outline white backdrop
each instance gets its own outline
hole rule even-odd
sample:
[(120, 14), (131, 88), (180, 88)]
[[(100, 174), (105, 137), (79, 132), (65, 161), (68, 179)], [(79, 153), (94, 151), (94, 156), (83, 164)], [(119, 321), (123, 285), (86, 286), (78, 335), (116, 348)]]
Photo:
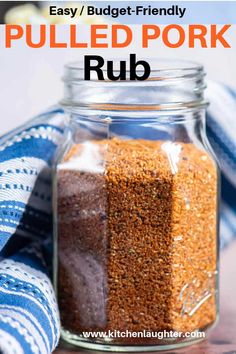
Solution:
[[(1, 134), (15, 127), (51, 105), (55, 104), (62, 96), (63, 86), (61, 79), (64, 63), (71, 61), (80, 60), (85, 53), (97, 54), (99, 53), (104, 54), (103, 50), (89, 50), (86, 52), (79, 49), (51, 49), (47, 47), (40, 49), (31, 49), (26, 47), (23, 41), (19, 41), (12, 49), (8, 49), (4, 48), (4, 43), (0, 40), (0, 83), (1, 87), (0, 94), (1, 116), (0, 134)], [(178, 49), (168, 49), (164, 47), (159, 43), (153, 43), (150, 49), (144, 50), (139, 47), (136, 43), (130, 48), (115, 50), (106, 50), (105, 54), (111, 57), (121, 57), (136, 52), (138, 57), (169, 58), (180, 58), (194, 60), (203, 63), (205, 66), (208, 78), (215, 80), (220, 81), (236, 86), (236, 44), (234, 49), (216, 48), (218, 49), (190, 49), (185, 47)], [(88, 31), (88, 27), (84, 27), (81, 31), (83, 38), (86, 38)], [(66, 35), (66, 30), (64, 26), (61, 27), (61, 39)], [(4, 38), (4, 26), (0, 26), (0, 38)]]

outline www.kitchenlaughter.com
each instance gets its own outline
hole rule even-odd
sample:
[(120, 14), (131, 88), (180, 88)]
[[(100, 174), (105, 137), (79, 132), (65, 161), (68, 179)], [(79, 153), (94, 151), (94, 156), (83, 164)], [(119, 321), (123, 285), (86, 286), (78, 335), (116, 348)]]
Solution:
[(167, 331), (165, 331), (167, 330), (154, 332), (152, 331), (145, 331), (147, 330), (134, 332), (128, 330), (124, 331), (115, 330), (113, 331), (109, 330), (105, 332), (101, 331), (95, 332), (91, 331), (82, 333), (84, 338), (106, 338), (110, 339), (115, 338), (156, 338), (161, 340), (164, 339), (188, 338), (205, 338), (205, 332), (198, 331), (190, 332)]

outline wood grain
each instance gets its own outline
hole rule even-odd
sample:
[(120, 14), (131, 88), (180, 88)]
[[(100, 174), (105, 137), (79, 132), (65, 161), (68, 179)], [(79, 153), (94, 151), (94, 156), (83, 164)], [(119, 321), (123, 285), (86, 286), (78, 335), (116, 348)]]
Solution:
[[(225, 250), (221, 252), (220, 273), (220, 320), (216, 328), (213, 330), (208, 339), (198, 344), (181, 349), (172, 351), (165, 351), (166, 354), (236, 354), (236, 241)], [(58, 349), (53, 354), (72, 354), (95, 353), (94, 351), (87, 351), (69, 346), (63, 343), (61, 343)], [(95, 352), (98, 353), (104, 353), (102, 352)]]

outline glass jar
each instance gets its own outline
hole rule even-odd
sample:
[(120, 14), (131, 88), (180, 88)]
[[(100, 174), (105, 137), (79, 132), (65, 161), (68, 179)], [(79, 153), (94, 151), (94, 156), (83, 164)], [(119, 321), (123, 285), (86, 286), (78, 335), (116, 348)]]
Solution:
[(145, 81), (83, 81), (83, 70), (76, 64), (66, 66), (64, 79), (65, 85), (65, 94), (62, 104), (68, 116), (68, 126), (64, 143), (57, 156), (54, 179), (54, 205), (55, 261), (54, 282), (59, 304), (62, 326), (62, 338), (69, 342), (88, 348), (112, 351), (142, 351), (170, 349), (194, 343), (204, 338), (209, 329), (214, 325), (218, 316), (218, 175), (216, 162), (207, 139), (205, 130), (204, 71), (202, 65), (186, 62), (173, 62), (168, 60), (156, 62), (156, 70), (152, 70), (150, 78)]

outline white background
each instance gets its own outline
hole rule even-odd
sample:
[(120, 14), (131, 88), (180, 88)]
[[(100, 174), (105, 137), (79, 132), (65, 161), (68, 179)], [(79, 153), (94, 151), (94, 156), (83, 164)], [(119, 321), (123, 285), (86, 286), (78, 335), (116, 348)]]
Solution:
[[(40, 49), (31, 49), (26, 47), (23, 40), (17, 42), (11, 50), (4, 47), (4, 41), (0, 40), (0, 81), (1, 87), (0, 94), (1, 116), (0, 134), (9, 130), (44, 110), (49, 106), (55, 104), (62, 97), (63, 91), (63, 83), (60, 81), (63, 73), (63, 65), (67, 62), (81, 60), (86, 53), (108, 55), (112, 58), (117, 57), (127, 57), (129, 53), (134, 53), (143, 58), (149, 57), (156, 58), (180, 58), (193, 60), (204, 64), (209, 79), (220, 81), (236, 86), (236, 45), (234, 32), (236, 27), (235, 25), (231, 32), (231, 42), (235, 44), (234, 48), (230, 49), (221, 48), (213, 49), (203, 49), (199, 48), (191, 49), (187, 48), (187, 45), (179, 49), (171, 49), (165, 48), (160, 42), (154, 42), (149, 50), (140, 49), (138, 37), (138, 27), (135, 29), (137, 36), (135, 43), (131, 48), (127, 48), (123, 50), (106, 50), (105, 54), (104, 51), (99, 49), (86, 51), (79, 49), (51, 49), (47, 47)], [(61, 26), (59, 36), (60, 39), (68, 39), (68, 34), (66, 26)], [(88, 27), (83, 26), (79, 35), (82, 38), (89, 38)], [(4, 26), (0, 26), (0, 38), (4, 38)]]

